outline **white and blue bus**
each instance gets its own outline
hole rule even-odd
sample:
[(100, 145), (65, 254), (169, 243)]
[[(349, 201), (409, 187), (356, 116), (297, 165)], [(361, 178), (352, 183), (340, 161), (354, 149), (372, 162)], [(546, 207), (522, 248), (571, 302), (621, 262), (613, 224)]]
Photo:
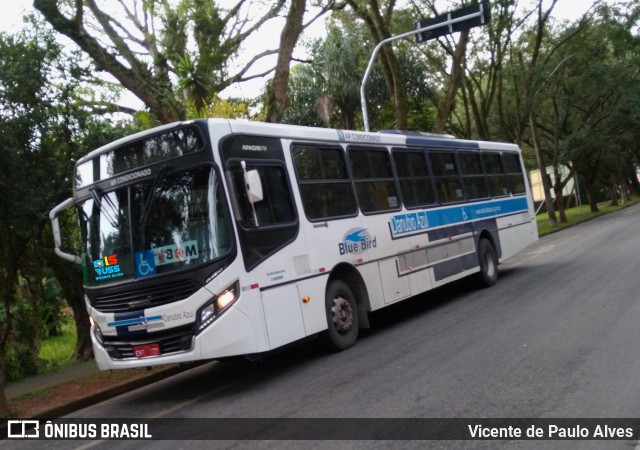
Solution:
[[(368, 313), (469, 275), (487, 287), (497, 283), (498, 265), (538, 238), (531, 196), (519, 148), (511, 144), (462, 140), (445, 135), (396, 132), (372, 133), (214, 119), (175, 123), (133, 135), (93, 151), (76, 163), (73, 196), (50, 211), (58, 255), (83, 265), (86, 303), (91, 319), (95, 357), (100, 369), (118, 369), (263, 353), (320, 332), (335, 349), (343, 350), (355, 344), (360, 328), (368, 327)], [(58, 214), (69, 206), (77, 209), (82, 240), (81, 257), (62, 250)]]

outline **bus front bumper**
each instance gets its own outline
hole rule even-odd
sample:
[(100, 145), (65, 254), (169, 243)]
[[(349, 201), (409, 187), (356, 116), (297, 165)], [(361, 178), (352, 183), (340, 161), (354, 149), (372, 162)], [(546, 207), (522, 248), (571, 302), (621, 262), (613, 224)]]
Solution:
[[(92, 329), (91, 335), (96, 363), (100, 370), (105, 370), (137, 368), (161, 365), (183, 363), (200, 360), (214, 359), (223, 357), (257, 353), (257, 346), (252, 324), (250, 318), (236, 308), (231, 307), (214, 322), (198, 334), (194, 333), (191, 339), (192, 344), (189, 350), (173, 352), (156, 356), (134, 357), (119, 359), (114, 359), (100, 342)], [(147, 341), (153, 342), (153, 333), (149, 333)], [(125, 336), (122, 341), (126, 341)]]

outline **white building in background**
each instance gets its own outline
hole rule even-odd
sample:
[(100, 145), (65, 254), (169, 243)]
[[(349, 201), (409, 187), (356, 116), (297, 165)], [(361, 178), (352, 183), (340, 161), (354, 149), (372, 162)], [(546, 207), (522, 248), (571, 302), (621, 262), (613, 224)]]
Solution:
[[(531, 189), (534, 202), (541, 202), (545, 199), (542, 181), (540, 174), (540, 170), (536, 169), (529, 172), (531, 184)], [(567, 196), (574, 195), (574, 190), (575, 184), (573, 176), (567, 183), (563, 189), (563, 196)], [(568, 167), (563, 165), (559, 167), (559, 172), (562, 180), (566, 179), (569, 175), (570, 171)], [(555, 184), (555, 178), (553, 166), (546, 166), (546, 172), (551, 180), (551, 185)], [(555, 198), (555, 193), (553, 189), (551, 189), (551, 194), (552, 198)]]

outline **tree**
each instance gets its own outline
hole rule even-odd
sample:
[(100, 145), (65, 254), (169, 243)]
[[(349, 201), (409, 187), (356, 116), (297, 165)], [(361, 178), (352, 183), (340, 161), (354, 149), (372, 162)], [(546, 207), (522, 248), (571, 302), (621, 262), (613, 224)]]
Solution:
[[(58, 276), (62, 265), (54, 261), (48, 211), (69, 194), (72, 177), (73, 161), (87, 152), (86, 143), (95, 148), (123, 133), (113, 122), (96, 117), (95, 110), (103, 111), (92, 102), (82, 103), (80, 94), (87, 92), (84, 82), (91, 76), (80, 63), (79, 55), (71, 56), (64, 54), (52, 35), (38, 22), (29, 29), (15, 36), (0, 34), (0, 52), (4, 55), (0, 62), (0, 132), (3, 136), (0, 146), (0, 232), (4, 237), (0, 252), (0, 298), (2, 302), (0, 317), (0, 382), (5, 382), (8, 351), (21, 352), (24, 372), (35, 372), (40, 340), (45, 331), (40, 320), (44, 293), (44, 279), (51, 266)], [(80, 285), (66, 284), (64, 277), (60, 277), (68, 303), (73, 307), (78, 331), (78, 355), (85, 356), (90, 343), (85, 305)]]
[[(457, 43), (453, 42), (453, 38), (450, 34), (436, 40), (451, 60), (449, 74), (445, 65), (437, 68), (444, 76), (445, 83), (443, 96), (438, 103), (436, 116), (433, 131), (437, 133), (443, 133), (454, 106), (458, 90), (463, 83), (466, 52), (469, 39), (469, 30), (461, 31)], [(424, 9), (436, 16), (440, 15), (433, 0), (424, 0), (420, 6), (413, 4), (421, 20), (427, 19), (423, 13)]]
[(558, 151), (553, 154), (561, 163), (574, 167), (580, 176), (588, 197), (591, 210), (597, 211), (597, 184), (608, 185), (612, 203), (617, 203), (617, 190), (625, 201), (631, 183), (629, 174), (634, 172), (634, 168), (638, 161), (635, 153), (639, 136), (638, 127), (640, 119), (640, 70), (640, 44), (632, 32), (637, 23), (637, 11), (602, 5), (596, 9), (593, 17), (585, 26), (585, 32), (591, 39), (572, 39), (558, 56), (567, 61), (561, 77), (555, 77), (549, 89), (553, 94), (546, 99), (553, 121), (540, 121), (540, 125)]
[(291, 0), (290, 8), (280, 38), (280, 48), (276, 65), (273, 79), (267, 90), (266, 115), (266, 121), (277, 123), (281, 121), (286, 105), (286, 94), (289, 81), (289, 68), (293, 55), (293, 51), (300, 35), (303, 29), (303, 20), (306, 4), (306, 0)]
[[(400, 66), (393, 47), (385, 44), (380, 50), (380, 60), (388, 94), (392, 102), (395, 120), (395, 128), (408, 129), (407, 115), (408, 115), (406, 94)], [(357, 17), (362, 20), (369, 31), (375, 45), (392, 36), (391, 30), (392, 22), (396, 8), (396, 0), (390, 0), (381, 3), (375, 0), (345, 0)]]
[[(360, 96), (360, 87), (365, 67), (370, 57), (370, 49), (362, 43), (370, 40), (368, 29), (345, 13), (333, 17), (328, 26), (326, 39), (313, 42), (310, 53), (311, 63), (298, 65), (293, 68), (288, 94), (289, 104), (283, 119), (286, 123), (347, 129), (355, 129), (362, 126)], [(408, 116), (407, 129), (424, 131), (433, 128), (434, 106), (437, 96), (428, 80), (429, 70), (420, 54), (409, 46), (399, 46), (396, 52), (404, 83), (403, 87), (407, 98)], [(373, 108), (369, 111), (371, 129), (392, 128), (395, 121), (394, 111), (380, 66), (374, 64), (368, 83), (368, 97)]]
[[(211, 0), (182, 0), (176, 3), (165, 0), (136, 1), (118, 0), (118, 5), (111, 14), (107, 3), (96, 0), (77, 0), (72, 11), (61, 0), (34, 0), (34, 7), (40, 12), (56, 31), (68, 37), (93, 60), (98, 70), (112, 74), (120, 84), (137, 96), (163, 124), (186, 118), (184, 100), (192, 100), (197, 108), (203, 105), (202, 100), (234, 83), (262, 76), (269, 72), (249, 76), (245, 74), (256, 61), (267, 55), (275, 54), (277, 50), (268, 50), (256, 56), (233, 74), (229, 74), (229, 61), (238, 51), (242, 43), (267, 21), (277, 16), (285, 4), (285, 0), (275, 1), (258, 19), (252, 20), (248, 11), (255, 10), (250, 1), (240, 0), (226, 11)], [(178, 86), (182, 89), (183, 99), (178, 96)]]
[[(47, 66), (56, 54), (55, 46), (48, 40), (36, 42), (23, 38), (0, 34), (0, 51), (3, 55), (0, 65), (0, 128), (3, 138), (0, 142), (0, 203), (0, 232), (5, 238), (0, 249), (0, 258), (3, 262), (0, 271), (0, 298), (3, 303), (3, 313), (0, 317), (0, 384), (6, 382), (7, 349), (13, 338), (14, 315), (21, 268), (26, 256), (26, 249), (37, 232), (37, 209), (40, 199), (34, 198), (30, 182), (36, 187), (39, 180), (31, 173), (37, 163), (37, 156), (29, 152), (29, 145), (36, 137), (38, 127), (46, 117), (46, 99), (44, 95), (47, 76)], [(0, 414), (6, 415), (6, 401), (3, 389), (0, 403), (5, 409)], [(39, 345), (38, 332), (34, 332), (34, 345)]]
[[(546, 166), (539, 130), (537, 107), (540, 101), (539, 93), (553, 71), (554, 57), (565, 44), (579, 34), (581, 27), (576, 27), (559, 40), (550, 40), (550, 25), (552, 21), (552, 14), (557, 0), (553, 0), (547, 8), (542, 0), (538, 0), (534, 8), (525, 14), (520, 24), (525, 26), (524, 31), (516, 40), (509, 39), (509, 46), (504, 49), (508, 52), (507, 66), (502, 73), (502, 86), (499, 90), (499, 121), (505, 134), (509, 136), (523, 148), (527, 136), (526, 131), (530, 132), (530, 143), (534, 150), (538, 167), (544, 175)], [(553, 201), (550, 192), (550, 186), (546, 175), (541, 176), (550, 225), (556, 225), (556, 219)], [(509, 32), (508, 36), (512, 36), (513, 26), (518, 22), (501, 13), (501, 17), (505, 25), (504, 29)], [(528, 17), (534, 17), (533, 22), (527, 26)]]
[(504, 109), (503, 101), (505, 94), (505, 65), (508, 61), (508, 52), (513, 42), (515, 31), (521, 28), (526, 21), (526, 14), (523, 18), (516, 16), (516, 10), (511, 0), (500, 0), (491, 2), (491, 22), (471, 35), (464, 66), (464, 75), (459, 96), (459, 108), (453, 110), (454, 117), (449, 121), (449, 125), (456, 134), (469, 137), (476, 136), (483, 140), (502, 139), (513, 141), (512, 128), (506, 124), (508, 114)]
[(315, 43), (311, 53), (312, 63), (298, 65), (292, 75), (291, 85), (288, 91), (290, 102), (289, 108), (285, 111), (284, 120), (288, 123), (317, 126), (336, 127), (347, 129), (355, 129), (356, 117), (360, 106), (359, 89), (362, 76), (362, 63), (366, 54), (355, 38), (335, 25), (331, 25), (324, 40)]

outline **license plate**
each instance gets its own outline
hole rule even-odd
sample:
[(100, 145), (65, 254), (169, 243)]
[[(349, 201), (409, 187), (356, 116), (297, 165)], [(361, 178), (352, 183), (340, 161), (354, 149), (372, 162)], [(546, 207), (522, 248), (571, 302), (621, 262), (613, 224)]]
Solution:
[(134, 346), (133, 348), (136, 358), (141, 358), (157, 356), (161, 355), (159, 344), (153, 343), (154, 344), (149, 344)]

